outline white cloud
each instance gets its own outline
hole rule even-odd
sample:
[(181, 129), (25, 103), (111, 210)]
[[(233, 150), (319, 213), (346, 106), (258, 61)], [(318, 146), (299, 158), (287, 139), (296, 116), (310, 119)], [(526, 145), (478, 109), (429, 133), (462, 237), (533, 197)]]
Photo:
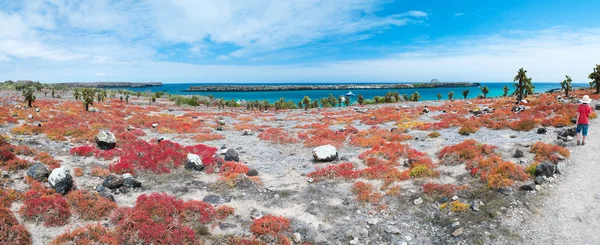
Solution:
[(220, 61), (226, 61), (231, 60), (231, 58), (225, 55), (221, 55), (216, 58), (216, 59)]
[(457, 13), (453, 16), (458, 17), (463, 16), (466, 14), (464, 13), (460, 12), (458, 13)]
[[(64, 74), (73, 73), (68, 79), (75, 81), (93, 81), (86, 75), (101, 70), (106, 74), (113, 74), (110, 79), (121, 81), (151, 81), (174, 82), (210, 81), (219, 82), (301, 82), (312, 81), (335, 82), (360, 82), (427, 81), (435, 77), (443, 81), (510, 81), (521, 67), (527, 69), (534, 82), (549, 82), (562, 80), (565, 75), (569, 75), (577, 82), (588, 82), (587, 76), (598, 61), (594, 54), (600, 53), (600, 29), (591, 29), (574, 31), (567, 29), (551, 29), (537, 32), (517, 32), (503, 33), (491, 36), (472, 36), (457, 40), (444, 40), (430, 47), (416, 48), (409, 52), (397, 53), (385, 58), (352, 60), (294, 65), (202, 65), (173, 62), (156, 62), (150, 61), (120, 65), (100, 64), (94, 66), (70, 61), (68, 68), (45, 66), (27, 71), (30, 79), (46, 81), (64, 81)], [(5, 73), (6, 79), (19, 78), (22, 71)]]
[(426, 13), (419, 11), (410, 11), (406, 13), (380, 17), (373, 13), (379, 6), (378, 1), (366, 0), (353, 0), (349, 1), (335, 0), (313, 1), (286, 1), (272, 0), (260, 1), (252, 0), (230, 1), (202, 1), (183, 0), (179, 1), (164, 1), (154, 2), (158, 34), (167, 41), (192, 43), (205, 40), (209, 40), (215, 43), (223, 43), (236, 45), (240, 49), (229, 54), (230, 57), (243, 57), (251, 54), (297, 46), (329, 38), (358, 34), (366, 31), (393, 26), (400, 26), (419, 21), (427, 17)]

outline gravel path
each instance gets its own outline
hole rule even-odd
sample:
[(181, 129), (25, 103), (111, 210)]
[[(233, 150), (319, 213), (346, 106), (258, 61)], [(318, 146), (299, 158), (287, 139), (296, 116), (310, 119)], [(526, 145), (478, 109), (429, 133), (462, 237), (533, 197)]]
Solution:
[(589, 140), (585, 146), (574, 146), (571, 158), (572, 164), (561, 169), (564, 178), (547, 197), (542, 200), (543, 207), (539, 207), (539, 215), (530, 221), (528, 225), (523, 227), (521, 232), (525, 244), (600, 244), (600, 128), (600, 124), (596, 119), (590, 123)]

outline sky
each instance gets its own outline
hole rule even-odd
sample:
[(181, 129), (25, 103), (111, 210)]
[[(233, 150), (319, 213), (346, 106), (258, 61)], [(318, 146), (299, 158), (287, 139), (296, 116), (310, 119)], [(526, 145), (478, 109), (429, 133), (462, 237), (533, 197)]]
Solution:
[(512, 81), (519, 68), (524, 67), (534, 82), (561, 82), (567, 74), (576, 82), (588, 82), (587, 76), (600, 61), (600, 18), (597, 14), (600, 4), (597, 0), (430, 0), (426, 1), (390, 0), (164, 0), (113, 1), (109, 0), (80, 1), (74, 0), (0, 0), (0, 80), (38, 80), (42, 82), (81, 82), (114, 81), (178, 83), (335, 82), (424, 82), (435, 78), (443, 82), (489, 82)]

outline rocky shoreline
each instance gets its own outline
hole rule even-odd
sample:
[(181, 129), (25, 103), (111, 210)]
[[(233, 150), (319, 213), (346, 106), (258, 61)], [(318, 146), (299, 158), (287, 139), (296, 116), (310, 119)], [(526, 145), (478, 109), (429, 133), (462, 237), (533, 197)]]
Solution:
[(234, 91), (238, 92), (261, 91), (281, 91), (304, 90), (344, 90), (367, 89), (396, 89), (419, 88), (429, 88), (452, 87), (467, 87), (480, 86), (480, 83), (473, 83), (459, 82), (457, 83), (426, 83), (404, 84), (348, 84), (326, 85), (253, 85), (249, 86), (241, 85), (212, 85), (192, 86), (181, 92), (229, 92)]
[(71, 83), (59, 83), (59, 85), (62, 85), (70, 87), (84, 87), (105, 88), (133, 88), (148, 87), (163, 86), (162, 82), (107, 82), (75, 82)]

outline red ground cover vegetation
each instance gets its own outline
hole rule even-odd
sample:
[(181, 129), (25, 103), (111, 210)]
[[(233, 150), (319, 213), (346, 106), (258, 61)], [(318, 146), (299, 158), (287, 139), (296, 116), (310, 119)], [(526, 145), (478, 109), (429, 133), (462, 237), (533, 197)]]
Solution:
[(192, 153), (201, 156), (202, 160), (207, 172), (211, 174), (214, 169), (213, 165), (215, 161), (214, 154), (218, 149), (200, 144), (192, 146), (183, 146), (177, 143), (166, 140), (156, 143), (148, 142), (140, 140), (135, 140), (122, 145), (121, 154), (118, 162), (109, 166), (110, 172), (121, 173), (133, 173), (139, 170), (149, 171), (157, 174), (170, 173), (171, 169), (177, 168), (183, 165), (187, 160), (187, 154)]
[(383, 196), (383, 195), (377, 192), (376, 193), (375, 187), (371, 184), (359, 181), (354, 184), (352, 188), (352, 192), (355, 196), (355, 198), (358, 202), (368, 204), (366, 203), (376, 204), (380, 202)]
[(75, 244), (97, 244), (112, 245), (116, 245), (120, 244), (116, 238), (115, 234), (107, 228), (99, 224), (89, 225), (78, 228), (72, 231), (69, 231), (56, 237), (50, 244), (52, 245)]
[(70, 191), (66, 196), (67, 202), (69, 203), (73, 210), (81, 219), (88, 220), (100, 220), (101, 218), (108, 217), (112, 211), (114, 209), (118, 206), (113, 202), (101, 196), (96, 192), (81, 190)]
[(23, 205), (20, 209), (19, 212), (23, 219), (27, 221), (42, 222), (47, 227), (62, 226), (68, 224), (71, 214), (69, 205), (65, 198), (62, 195), (54, 193), (54, 190), (47, 189), (37, 182), (31, 182), (31, 189), (23, 194)]
[(570, 155), (570, 151), (566, 148), (557, 145), (549, 144), (542, 142), (536, 142), (531, 148), (531, 152), (535, 154), (535, 161), (541, 162), (548, 161), (556, 164), (561, 158), (568, 158)]
[(259, 133), (258, 135), (259, 139), (267, 141), (269, 141), (274, 144), (287, 144), (296, 143), (298, 142), (298, 138), (284, 130), (285, 129), (277, 128), (269, 128), (264, 131)]
[(32, 244), (30, 232), (18, 222), (14, 215), (9, 209), (4, 207), (0, 207), (0, 244), (6, 244), (25, 245)]

